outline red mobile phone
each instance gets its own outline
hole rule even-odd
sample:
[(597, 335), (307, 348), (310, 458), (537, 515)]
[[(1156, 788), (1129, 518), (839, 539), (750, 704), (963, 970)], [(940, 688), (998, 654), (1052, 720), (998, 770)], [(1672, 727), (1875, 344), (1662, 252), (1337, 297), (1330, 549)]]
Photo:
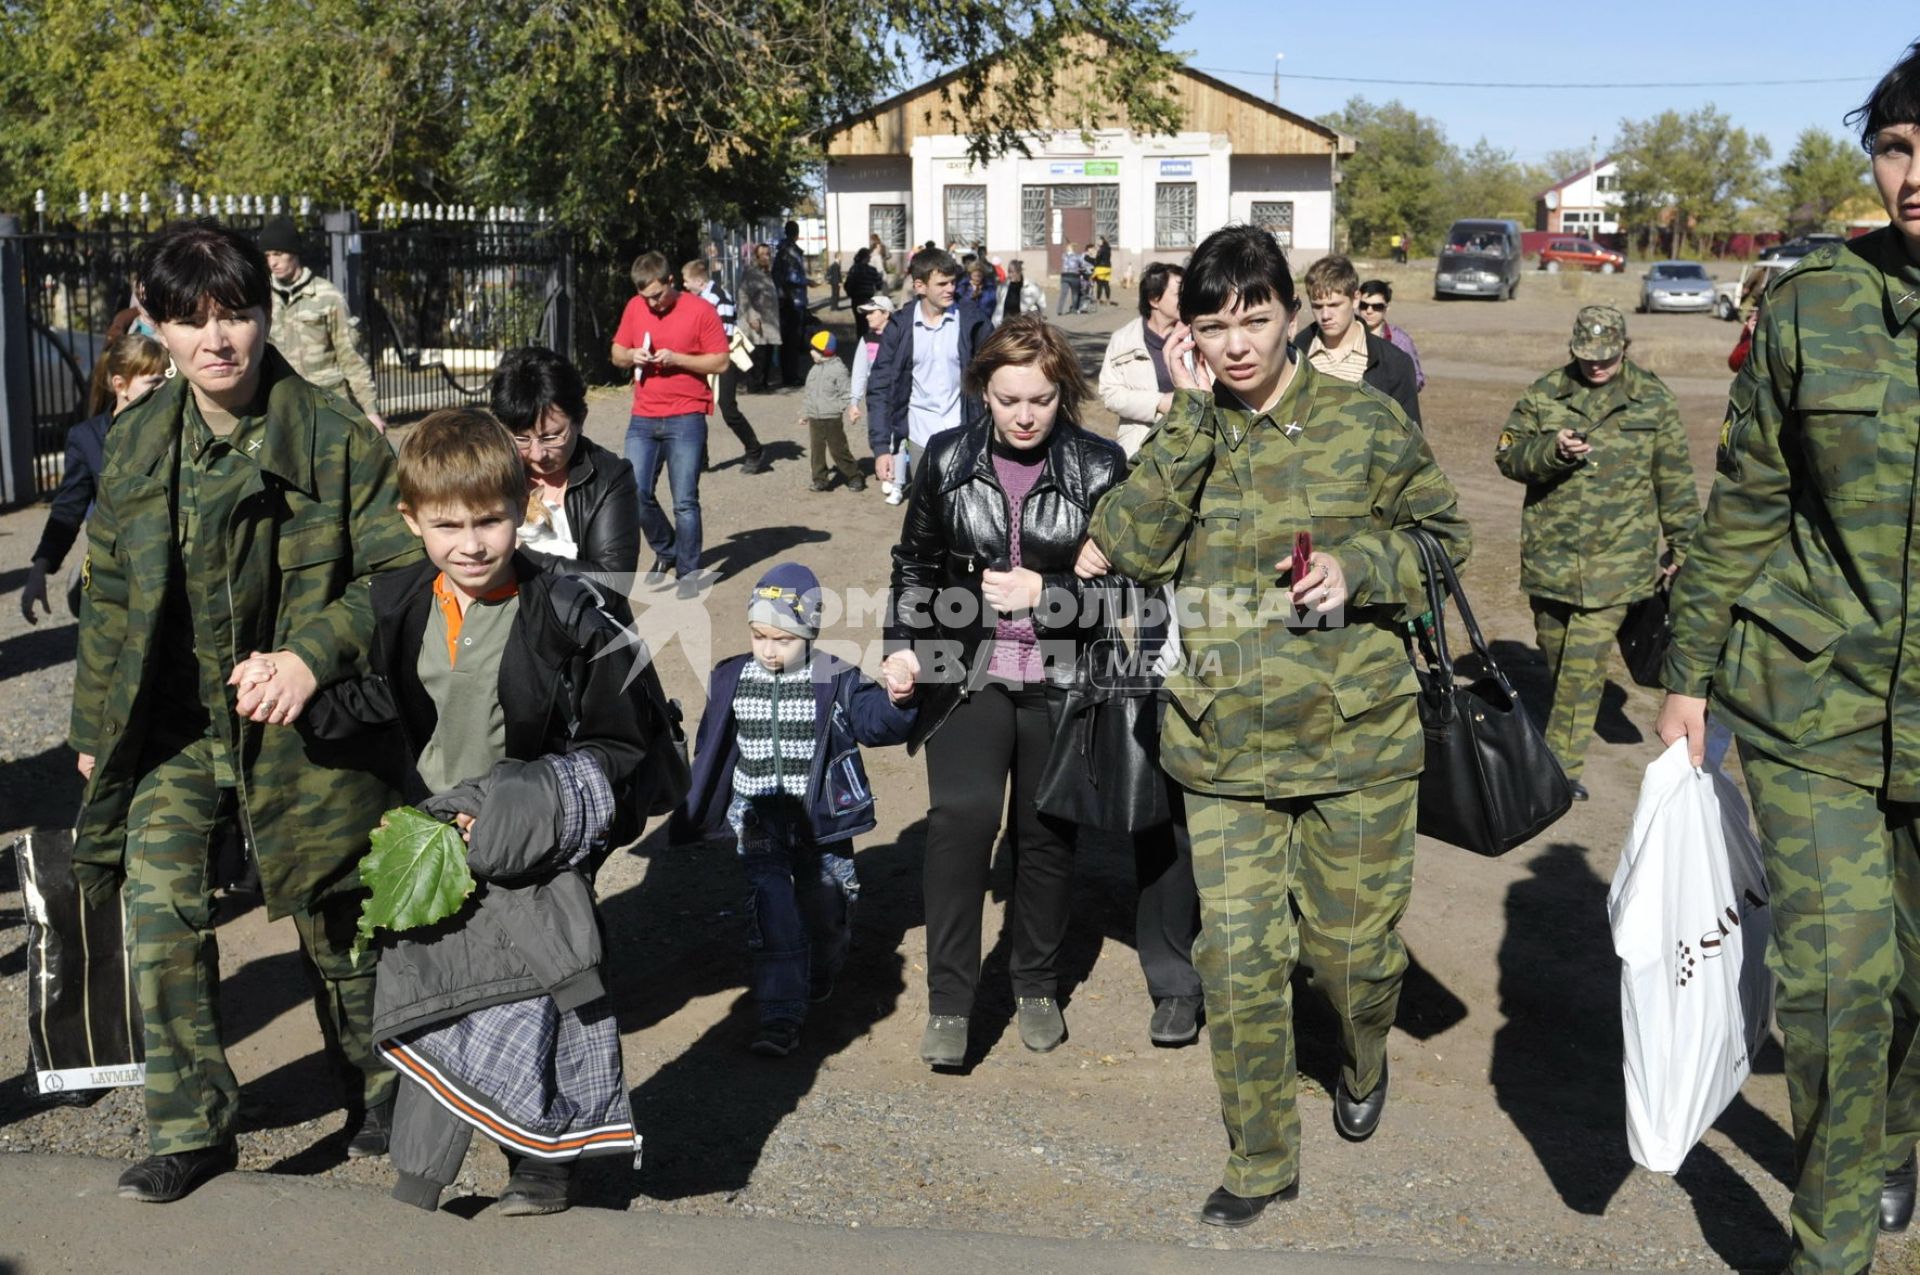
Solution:
[(1296, 533), (1292, 554), (1290, 584), (1296, 589), (1312, 568), (1311, 560), (1313, 552), (1312, 538), (1310, 532), (1302, 530)]

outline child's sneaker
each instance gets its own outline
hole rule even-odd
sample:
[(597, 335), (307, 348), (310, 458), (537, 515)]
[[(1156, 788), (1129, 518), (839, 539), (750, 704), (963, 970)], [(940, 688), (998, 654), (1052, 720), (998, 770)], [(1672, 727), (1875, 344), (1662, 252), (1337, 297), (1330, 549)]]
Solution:
[(893, 490), (888, 493), (885, 499), (886, 504), (895, 506), (900, 505), (903, 501), (903, 495), (897, 486)]
[(881, 482), (881, 488), (884, 494), (891, 497), (896, 492), (896, 483), (891, 479)]
[(789, 1055), (798, 1045), (801, 1028), (799, 1023), (782, 1019), (762, 1023), (749, 1046), (751, 1052), (765, 1057), (780, 1058)]

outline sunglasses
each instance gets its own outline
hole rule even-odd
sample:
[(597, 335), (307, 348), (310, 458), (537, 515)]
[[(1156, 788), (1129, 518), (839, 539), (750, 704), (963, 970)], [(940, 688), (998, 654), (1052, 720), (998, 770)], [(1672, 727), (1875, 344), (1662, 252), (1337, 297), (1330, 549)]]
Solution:
[(1382, 302), (1372, 302), (1362, 301), (1357, 303), (1357, 309), (1364, 311), (1376, 312), (1384, 312), (1388, 307), (1388, 303)]

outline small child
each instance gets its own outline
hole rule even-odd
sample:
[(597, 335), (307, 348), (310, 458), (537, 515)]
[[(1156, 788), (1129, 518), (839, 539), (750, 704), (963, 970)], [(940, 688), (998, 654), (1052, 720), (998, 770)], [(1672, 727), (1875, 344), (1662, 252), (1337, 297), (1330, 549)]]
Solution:
[[(849, 422), (858, 425), (867, 412), (866, 394), (873, 364), (878, 354), (881, 338), (896, 309), (891, 297), (878, 293), (860, 308), (868, 325), (867, 336), (856, 346), (851, 374)], [(890, 479), (881, 484), (888, 504), (898, 505), (903, 501), (906, 485), (904, 480), (897, 482)]]
[(857, 747), (903, 744), (915, 719), (911, 687), (897, 693), (823, 652), (810, 650), (819, 626), (820, 586), (810, 569), (785, 562), (769, 571), (751, 593), (747, 613), (752, 651), (716, 665), (697, 742), (692, 785), (674, 831), (677, 840), (734, 835), (749, 885), (748, 938), (759, 1024), (749, 1048), (764, 1057), (784, 1057), (796, 1047), (809, 1003), (827, 1000), (846, 954), (858, 885), (850, 840), (876, 826), (875, 804)]
[(810, 340), (810, 353), (813, 365), (803, 390), (803, 420), (809, 428), (812, 472), (811, 490), (817, 492), (829, 490), (828, 450), (849, 491), (865, 491), (865, 480), (850, 450), (844, 430), (851, 400), (850, 377), (845, 366), (838, 357), (838, 342), (831, 332), (824, 330), (815, 333)]
[(433, 413), (416, 425), (399, 451), (400, 513), (424, 546), (428, 561), (376, 577), (368, 593), (375, 626), (367, 678), (346, 685), (351, 694), (318, 701), (308, 720), (316, 735), (339, 738), (370, 725), (396, 725), (409, 765), (394, 779), (411, 800), (462, 829), (476, 888), (455, 918), (379, 939), (373, 1034), (380, 1054), (401, 1076), (390, 1145), (396, 1198), (431, 1212), (458, 1173), (476, 1127), (506, 1150), (511, 1176), (496, 1208), (508, 1217), (566, 1210), (573, 1162), (586, 1155), (633, 1155), (638, 1151), (613, 1011), (603, 983), (601, 936), (589, 878), (608, 848), (638, 833), (633, 805), (618, 798), (647, 761), (643, 713), (625, 687), (634, 665), (592, 585), (548, 570), (514, 545), (528, 497), (525, 471), (510, 434), (486, 412), (457, 408)]

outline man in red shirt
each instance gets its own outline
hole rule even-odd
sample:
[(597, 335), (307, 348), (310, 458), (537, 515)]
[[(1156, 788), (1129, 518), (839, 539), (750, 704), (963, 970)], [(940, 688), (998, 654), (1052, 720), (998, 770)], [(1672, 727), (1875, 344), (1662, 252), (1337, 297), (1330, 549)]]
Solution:
[[(714, 407), (707, 377), (722, 372), (728, 363), (728, 343), (716, 309), (706, 304), (684, 305), (664, 257), (654, 251), (637, 258), (631, 272), (637, 295), (626, 307), (611, 345), (612, 364), (636, 371), (632, 411), (625, 449), (639, 488), (641, 529), (655, 555), (647, 581), (658, 584), (670, 568), (678, 578), (678, 597), (697, 597), (700, 591), (699, 561), (702, 544), (699, 481), (704, 463), (708, 415)], [(654, 495), (663, 461), (666, 466), (675, 512), (671, 523)]]

